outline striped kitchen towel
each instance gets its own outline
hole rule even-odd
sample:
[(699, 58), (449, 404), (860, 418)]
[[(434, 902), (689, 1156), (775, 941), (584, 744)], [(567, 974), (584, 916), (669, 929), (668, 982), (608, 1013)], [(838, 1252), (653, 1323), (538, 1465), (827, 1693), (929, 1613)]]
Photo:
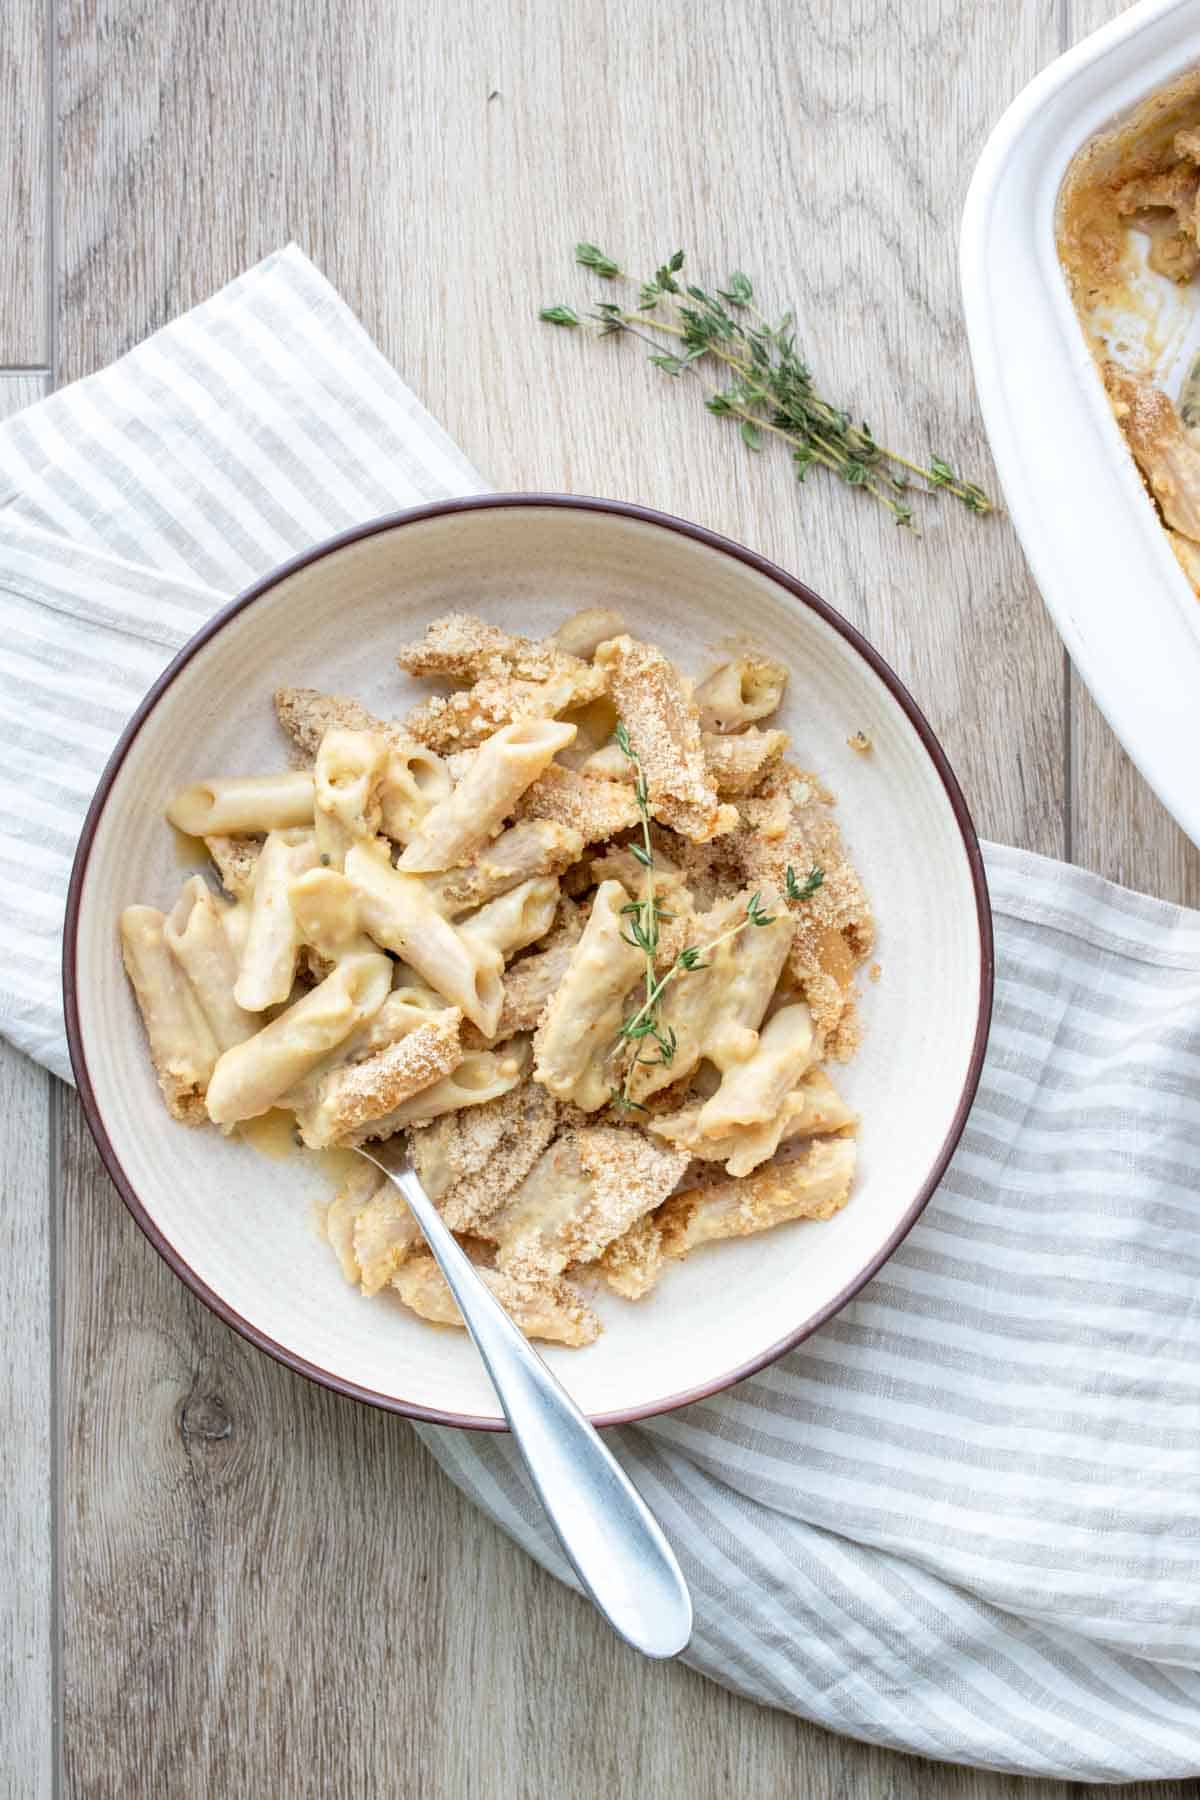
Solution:
[[(950, 1760), (1092, 1781), (1195, 1775), (1200, 1759), (1200, 917), (1024, 853), (988, 849), (999, 967), (995, 1026), (980, 1094), (952, 1168), (920, 1222), (874, 1282), (799, 1350), (724, 1395), (609, 1437), (680, 1550), (697, 1605), (691, 1664), (733, 1689), (864, 1739)], [(309, 263), (289, 248), (114, 364), (0, 426), (0, 713), (8, 747), (0, 775), (0, 1032), (67, 1077), (59, 991), (59, 934), (73, 847), (95, 781), (126, 717), (168, 658), (226, 597), (309, 543), (374, 514), (484, 486)], [(505, 1438), (419, 1428), (424, 1442), (453, 1479), (556, 1576), (570, 1580)]]

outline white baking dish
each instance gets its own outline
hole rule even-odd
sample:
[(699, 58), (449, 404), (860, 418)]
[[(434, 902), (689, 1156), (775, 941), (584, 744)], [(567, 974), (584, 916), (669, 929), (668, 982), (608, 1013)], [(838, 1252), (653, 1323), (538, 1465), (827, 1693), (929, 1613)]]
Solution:
[(968, 192), (961, 233), (961, 275), (967, 326), (980, 401), (1007, 503), (1041, 592), (1077, 668), (1138, 768), (1192, 839), (1200, 843), (1200, 604), (1178, 566), (1113, 416), (1070, 299), (1054, 242), (1056, 201), (1065, 172), (1079, 149), (1200, 60), (1200, 0), (1145, 0), (1052, 64), (1012, 104), (987, 142)]

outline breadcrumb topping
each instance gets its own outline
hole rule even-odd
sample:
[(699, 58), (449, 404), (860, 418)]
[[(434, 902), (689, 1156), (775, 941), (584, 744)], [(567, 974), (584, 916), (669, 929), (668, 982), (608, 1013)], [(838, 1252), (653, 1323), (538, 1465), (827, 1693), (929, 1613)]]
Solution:
[(328, 730), (336, 728), (369, 732), (385, 732), (386, 725), (354, 699), (345, 696), (325, 694), (314, 688), (286, 687), (275, 691), (274, 703), (278, 721), (307, 763), (314, 762), (323, 737)]
[(787, 963), (788, 975), (810, 1007), (827, 1054), (846, 1061), (858, 1046), (860, 1034), (853, 985), (854, 970), (869, 956), (875, 937), (874, 919), (859, 876), (846, 858), (831, 796), (816, 776), (785, 763), (770, 772), (760, 793), (743, 802), (743, 824), (733, 844), (742, 879), (752, 887), (773, 883), (782, 887), (789, 864), (802, 882), (814, 866), (824, 871), (821, 884), (804, 904), (794, 909), (796, 929)]
[(481, 1106), (443, 1115), (411, 1138), (410, 1149), (416, 1171), (451, 1230), (477, 1232), (524, 1179), (553, 1137), (558, 1118), (558, 1107), (546, 1090), (532, 1082), (528, 1082)]
[(652, 813), (661, 821), (696, 842), (704, 842), (732, 830), (739, 820), (735, 807), (720, 803), (702, 748), (699, 712), (675, 667), (657, 648), (625, 635), (601, 644), (596, 653), (597, 664), (608, 671), (612, 695), (647, 778)]
[(517, 818), (522, 819), (549, 819), (576, 830), (587, 843), (600, 842), (637, 825), (639, 816), (632, 789), (625, 784), (590, 778), (552, 762), (525, 792), (517, 806)]

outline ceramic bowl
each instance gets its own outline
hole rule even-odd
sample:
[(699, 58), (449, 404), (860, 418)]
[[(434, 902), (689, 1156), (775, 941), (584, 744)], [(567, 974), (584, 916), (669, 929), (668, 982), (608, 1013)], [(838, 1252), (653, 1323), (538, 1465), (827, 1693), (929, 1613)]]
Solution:
[[(389, 1294), (368, 1301), (346, 1282), (316, 1223), (329, 1175), (299, 1155), (279, 1160), (213, 1130), (182, 1128), (164, 1113), (118, 953), (116, 919), (127, 903), (169, 904), (184, 871), (162, 808), (172, 790), (201, 776), (283, 767), (286, 752), (270, 704), (275, 687), (296, 683), (354, 695), (383, 716), (406, 709), (418, 691), (393, 661), (394, 648), (446, 610), (469, 610), (516, 632), (545, 634), (573, 609), (605, 602), (694, 674), (735, 635), (751, 639), (792, 670), (783, 716), (801, 765), (818, 771), (838, 796), (844, 836), (878, 912), (880, 979), (862, 981), (865, 1045), (838, 1080), (862, 1118), (860, 1174), (850, 1204), (829, 1223), (801, 1223), (694, 1253), (637, 1305), (600, 1294), (604, 1336), (586, 1351), (548, 1350), (547, 1357), (579, 1405), (598, 1422), (630, 1421), (710, 1394), (779, 1357), (836, 1312), (882, 1264), (919, 1215), (947, 1164), (974, 1095), (985, 1046), (992, 986), (990, 915), (978, 845), (960, 789), (927, 723), (897, 678), (855, 630), (801, 583), (747, 550), (680, 520), (612, 502), (522, 494), (439, 504), (375, 522), (306, 553), (229, 605), (187, 645), (149, 693), (112, 756), (86, 822), (72, 878), (63, 960), (71, 1056), (89, 1123), (116, 1187), (147, 1236), (181, 1279), (225, 1321), (282, 1362), (338, 1391), (411, 1416), (464, 1426), (504, 1427), (489, 1385), (466, 1335), (418, 1321)], [(846, 742), (861, 730), (874, 746), (865, 756)]]

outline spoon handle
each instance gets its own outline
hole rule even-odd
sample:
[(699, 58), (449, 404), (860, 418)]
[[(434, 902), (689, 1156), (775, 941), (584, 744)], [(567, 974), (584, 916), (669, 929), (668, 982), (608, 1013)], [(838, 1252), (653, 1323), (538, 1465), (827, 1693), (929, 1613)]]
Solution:
[(671, 1657), (687, 1646), (693, 1625), (690, 1595), (674, 1554), (642, 1498), (595, 1431), (486, 1286), (441, 1219), (412, 1168), (394, 1170), (377, 1163), (403, 1193), (443, 1273), (486, 1368), (534, 1486), (565, 1553), (586, 1592), (619, 1636), (650, 1657)]

